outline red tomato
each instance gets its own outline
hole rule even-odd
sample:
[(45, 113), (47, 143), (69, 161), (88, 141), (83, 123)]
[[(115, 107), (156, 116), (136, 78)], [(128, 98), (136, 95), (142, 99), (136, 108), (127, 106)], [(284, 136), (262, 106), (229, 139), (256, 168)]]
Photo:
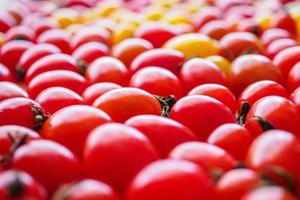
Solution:
[(266, 55), (271, 59), (272, 59), (279, 53), (283, 50), (288, 48), (293, 47), (298, 45), (296, 41), (292, 39), (279, 39), (274, 41), (267, 47), (266, 51)]
[(106, 82), (111, 82), (124, 86), (128, 85), (129, 73), (126, 67), (122, 62), (117, 59), (113, 57), (101, 57), (92, 62), (87, 69), (85, 75), (85, 77), (89, 83)]
[(297, 25), (293, 18), (287, 12), (282, 9), (283, 11), (277, 13), (272, 21), (272, 22), (271, 26), (275, 28), (279, 28), (283, 29), (287, 31), (293, 35), (297, 35)]
[(204, 25), (210, 21), (215, 20), (221, 18), (222, 14), (220, 8), (212, 6), (207, 6), (209, 7), (205, 7), (198, 12), (195, 16), (193, 20), (193, 23), (197, 30), (198, 30)]
[(27, 72), (25, 76), (25, 81), (27, 84), (35, 77), (40, 74), (44, 72), (55, 70), (69, 70), (78, 73), (82, 72), (80, 71), (86, 69), (80, 69), (80, 66), (77, 65), (76, 60), (72, 57), (66, 54), (63, 54), (59, 53), (57, 54), (52, 54), (45, 56), (41, 58), (31, 65)]
[(281, 187), (275, 186), (265, 186), (256, 189), (252, 191), (247, 193), (243, 198), (242, 196), (242, 200), (262, 200), (266, 199), (279, 200), (295, 200), (299, 199), (295, 197), (295, 196), (285, 189)]
[(108, 114), (114, 121), (119, 122), (123, 122), (134, 116), (144, 114), (148, 114), (161, 115), (161, 107), (159, 101), (153, 96), (147, 92), (143, 90), (134, 88), (121, 88), (119, 89), (115, 89), (107, 92), (95, 100), (93, 106), (98, 108), (102, 110)]
[(85, 103), (89, 105), (92, 105), (96, 99), (105, 93), (111, 90), (117, 89), (121, 88), (121, 86), (117, 84), (109, 82), (103, 82), (99, 83), (96, 83), (86, 88), (84, 92), (83, 91), (82, 96), (83, 98)]
[(5, 39), (6, 41), (17, 40), (27, 40), (35, 43), (36, 37), (35, 31), (30, 28), (26, 26), (15, 26), (8, 30), (5, 34)]
[(213, 39), (220, 40), (222, 37), (230, 32), (231, 32), (232, 27), (230, 23), (224, 20), (217, 19), (219, 20), (212, 20), (208, 22), (202, 26), (199, 32), (208, 36)]
[(52, 115), (53, 114), (60, 109), (68, 106), (84, 104), (83, 99), (83, 98), (73, 91), (63, 87), (51, 87), (44, 90), (39, 94), (35, 100), (38, 103), (43, 107), (45, 112), (50, 114)]
[(289, 73), (287, 81), (287, 88), (289, 92), (293, 92), (294, 90), (300, 86), (300, 62), (299, 62), (293, 66)]
[(278, 28), (272, 28), (267, 30), (262, 34), (261, 38), (261, 42), (262, 41), (264, 45), (269, 46), (273, 41), (281, 39), (293, 39), (292, 35), (286, 30)]
[(278, 96), (268, 96), (261, 99), (254, 104), (250, 110), (247, 116), (246, 121), (246, 127), (253, 133), (261, 132), (263, 130), (257, 130), (254, 126), (253, 122), (257, 121), (257, 116), (262, 118), (271, 124), (274, 128), (289, 131), (296, 135), (300, 134), (299, 123), (300, 125), (300, 117), (296, 107), (292, 102), (285, 98)]
[(227, 87), (217, 84), (204, 84), (196, 87), (189, 92), (188, 95), (202, 95), (209, 96), (218, 100), (228, 107), (234, 114), (236, 110), (236, 99), (234, 95), (232, 93)]
[(37, 42), (40, 43), (46, 43), (51, 44), (59, 48), (63, 53), (70, 54), (72, 50), (70, 45), (71, 35), (67, 32), (61, 29), (51, 29), (46, 31), (45, 30), (42, 34), (41, 33), (37, 39)]
[(141, 69), (134, 74), (131, 78), (129, 85), (130, 87), (134, 87), (142, 89), (152, 94), (160, 96), (167, 96), (174, 95), (176, 99), (178, 99), (182, 96), (183, 90), (182, 92), (182, 87), (180, 82), (181, 81), (177, 78), (178, 77), (168, 70), (158, 67), (146, 67), (142, 69)]
[(4, 81), (15, 82), (14, 78), (11, 72), (7, 67), (0, 63), (0, 81)]
[(263, 80), (272, 80), (277, 82), (281, 82), (282, 78), (280, 72), (277, 67), (274, 66), (271, 60), (266, 57), (259, 55), (246, 55), (238, 57), (233, 63), (229, 71), (228, 80), (235, 94), (240, 94), (246, 87), (255, 82)]
[(91, 179), (85, 179), (73, 184), (71, 184), (67, 186), (69, 188), (62, 187), (55, 193), (52, 199), (53, 200), (59, 200), (63, 199), (74, 200), (119, 200), (119, 198), (115, 191), (108, 185), (102, 182)]
[(15, 97), (23, 97), (28, 98), (28, 96), (27, 92), (17, 85), (13, 83), (4, 81), (0, 81), (0, 102), (7, 99)]
[(123, 62), (127, 67), (129, 67), (134, 59), (140, 54), (153, 48), (153, 45), (149, 42), (146, 40), (138, 38), (129, 38), (122, 41), (115, 46), (114, 47), (112, 50), (112, 55), (116, 58)]
[[(237, 200), (244, 196), (247, 192), (251, 191), (257, 187), (260, 183), (260, 178), (258, 174), (254, 171), (249, 169), (234, 169), (230, 171), (229, 171), (222, 176), (218, 182), (216, 186), (216, 191), (218, 198), (218, 200), (231, 200), (235, 199)], [(257, 200), (261, 200), (259, 199), (254, 199)]]
[(45, 190), (43, 186), (35, 180), (30, 175), (25, 172), (19, 171), (9, 170), (0, 174), (0, 199), (2, 200), (23, 199), (30, 199), (47, 200), (47, 195)]
[(35, 77), (29, 82), (27, 90), (31, 98), (36, 98), (40, 92), (50, 87), (53, 87), (58, 86), (67, 88), (79, 94), (80, 94), (84, 91), (87, 86), (87, 81), (80, 75), (74, 72), (66, 70), (51, 70), (53, 71), (48, 71), (40, 74)]
[(53, 140), (65, 146), (71, 150), (78, 155), (82, 154), (84, 143), (86, 138), (89, 134), (94, 128), (111, 120), (107, 114), (100, 110), (89, 106), (81, 105), (72, 105), (64, 108), (53, 114), (45, 123), (41, 131), (41, 135), (45, 138)]
[(130, 66), (130, 68), (133, 73), (142, 68), (150, 66), (156, 66), (164, 68), (169, 70), (176, 74), (178, 74), (181, 65), (183, 64), (184, 60), (184, 55), (180, 52), (175, 50), (159, 48), (155, 49), (144, 52), (137, 56), (132, 62)]
[(43, 110), (40, 105), (36, 102), (30, 99), (21, 97), (14, 97), (16, 98), (11, 98), (0, 102), (0, 125), (11, 125), (11, 124), (24, 126), (33, 129), (40, 129), (43, 123), (46, 119), (46, 117)]
[(211, 179), (202, 168), (190, 162), (185, 161), (181, 160), (161, 160), (153, 163), (144, 168), (133, 180), (129, 188), (126, 200), (165, 200), (169, 199), (178, 200), (194, 200), (205, 199), (210, 200), (214, 199), (214, 193)]
[(120, 192), (124, 192), (133, 177), (144, 167), (150, 163), (158, 159), (158, 155), (151, 143), (142, 133), (135, 129), (118, 123), (108, 123), (110, 124), (103, 125), (93, 130), (87, 138), (84, 153), (84, 161), (85, 167), (88, 177), (101, 180), (113, 186)]
[(263, 32), (262, 28), (260, 27), (256, 21), (252, 18), (244, 18), (246, 19), (242, 19), (238, 21), (237, 22), (237, 28), (236, 26), (237, 31), (244, 32), (249, 32), (255, 34), (257, 36), (261, 36)]
[(173, 148), (179, 144), (190, 141), (196, 141), (197, 139), (193, 132), (188, 128), (181, 124), (171, 119), (159, 116), (153, 115), (140, 115), (131, 118), (125, 122), (125, 124), (132, 127), (137, 129), (143, 133), (152, 143), (158, 151), (162, 157), (166, 157)]
[(278, 83), (270, 80), (261, 80), (263, 81), (258, 81), (251, 84), (249, 86), (245, 88), (239, 97), (237, 104), (238, 107), (240, 107), (242, 103), (243, 102), (247, 102), (251, 106), (257, 101), (264, 97), (269, 96), (279, 96), (287, 98), (288, 94), (284, 87)]
[(16, 22), (12, 15), (8, 12), (6, 11), (2, 11), (0, 14), (0, 32), (6, 33), (4, 32), (6, 32), (12, 27), (16, 24)]
[(95, 60), (100, 57), (107, 56), (109, 52), (109, 50), (107, 46), (101, 43), (97, 42), (88, 42), (81, 45), (73, 51), (72, 55), (75, 59), (79, 61), (83, 61), (84, 63), (89, 64), (93, 62)]
[(219, 147), (223, 149), (229, 153), (236, 159), (242, 161), (245, 159), (248, 149), (252, 142), (254, 138), (248, 130), (244, 127), (237, 124), (229, 123), (228, 124), (224, 124), (215, 129), (208, 138), (207, 141), (210, 144), (212, 144)]
[(81, 45), (85, 43), (94, 41), (102, 43), (108, 46), (110, 46), (111, 42), (111, 36), (109, 31), (101, 27), (95, 26), (89, 26), (85, 27), (80, 30), (72, 37), (71, 42), (72, 49), (75, 49)]
[[(68, 149), (63, 146), (51, 141), (45, 140), (34, 140), (18, 148), (13, 157), (12, 167), (22, 170), (28, 173), (34, 177), (39, 182), (44, 185), (49, 194), (51, 194), (62, 184), (71, 182), (76, 180), (80, 178), (82, 174), (82, 169), (81, 165), (79, 161)], [(48, 171), (45, 174), (45, 169)]]
[(193, 96), (187, 96), (182, 98), (176, 102), (171, 111), (170, 117), (175, 120), (190, 128), (201, 140), (206, 140), (213, 130), (225, 123), (235, 123), (236, 121), (233, 113), (224, 104), (219, 101), (207, 96), (199, 95)]
[(6, 5), (6, 8), (9, 13), (14, 17), (16, 22), (19, 24), (22, 22), (23, 18), (24, 18), (30, 14), (30, 11), (27, 6), (26, 6), (20, 2), (18, 1), (13, 1), (15, 2), (10, 2), (10, 4)]
[(298, 87), (290, 96), (290, 99), (296, 106), (299, 114), (300, 112), (300, 87)]
[(59, 27), (58, 23), (54, 20), (50, 18), (44, 18), (40, 19), (34, 22), (31, 26), (32, 28), (35, 32), (37, 36), (41, 35), (43, 33), (48, 30), (55, 29), (57, 29)]

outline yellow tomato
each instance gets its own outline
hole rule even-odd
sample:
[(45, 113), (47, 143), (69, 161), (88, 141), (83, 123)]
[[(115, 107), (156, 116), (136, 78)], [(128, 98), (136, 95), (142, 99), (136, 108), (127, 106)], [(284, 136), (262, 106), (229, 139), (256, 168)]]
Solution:
[(105, 17), (109, 16), (113, 13), (117, 11), (122, 7), (122, 3), (120, 1), (116, 0), (111, 0), (109, 1), (101, 1), (97, 4), (96, 8), (101, 16)]
[(137, 27), (130, 23), (123, 23), (116, 27), (114, 31), (113, 32), (113, 43), (116, 44), (128, 38), (133, 37), (136, 28)]
[(230, 67), (230, 62), (225, 58), (221, 56), (215, 55), (211, 56), (210, 56), (206, 58), (205, 59), (212, 62), (218, 66), (226, 75), (228, 75), (228, 71)]
[(162, 20), (163, 20), (171, 24), (176, 25), (174, 24), (190, 23), (190, 24), (192, 23), (190, 19), (189, 14), (184, 10), (173, 10), (168, 12), (163, 16)]
[(57, 10), (53, 15), (53, 18), (57, 21), (61, 28), (64, 28), (70, 25), (78, 22), (79, 18), (79, 14), (75, 11), (71, 9), (67, 8)]
[(185, 34), (177, 36), (173, 38), (166, 42), (167, 43), (163, 46), (166, 48), (173, 49), (180, 51), (184, 54), (186, 58), (197, 57), (206, 57), (217, 54), (218, 50), (217, 46), (213, 40), (207, 36), (205, 35), (194, 33), (187, 33), (189, 34)]
[(272, 13), (264, 12), (257, 12), (260, 13), (256, 15), (255, 18), (256, 21), (263, 30), (265, 30), (269, 29), (272, 21), (273, 17)]
[(146, 10), (146, 19), (152, 21), (157, 21), (161, 19), (163, 15), (163, 14), (165, 11), (165, 9), (159, 6), (151, 6), (147, 9)]
[(2, 46), (5, 42), (4, 38), (4, 34), (0, 33), (0, 46)]

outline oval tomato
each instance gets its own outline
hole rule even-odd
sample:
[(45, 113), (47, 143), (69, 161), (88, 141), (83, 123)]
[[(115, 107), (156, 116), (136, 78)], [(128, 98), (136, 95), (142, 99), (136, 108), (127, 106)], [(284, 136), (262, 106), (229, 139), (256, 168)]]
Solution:
[(0, 102), (4, 100), (9, 99), (15, 97), (23, 97), (28, 98), (28, 96), (27, 92), (17, 85), (11, 82), (4, 81), (0, 81)]

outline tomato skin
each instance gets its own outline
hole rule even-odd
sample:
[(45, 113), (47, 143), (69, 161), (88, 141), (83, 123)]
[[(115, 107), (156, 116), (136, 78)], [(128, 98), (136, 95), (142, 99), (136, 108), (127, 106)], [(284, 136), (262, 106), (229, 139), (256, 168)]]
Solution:
[(237, 31), (244, 32), (249, 32), (255, 34), (257, 36), (261, 36), (263, 34), (263, 30), (262, 29), (258, 24), (256, 21), (251, 18), (244, 18), (246, 19), (239, 20), (237, 23), (237, 28), (236, 26)]
[(4, 65), (0, 63), (0, 81), (2, 81), (15, 82), (14, 78), (10, 70)]
[(60, 109), (68, 106), (75, 105), (79, 105), (84, 104), (83, 98), (73, 91), (63, 87), (51, 87), (44, 90), (39, 94), (35, 100), (38, 103), (43, 107), (46, 113), (53, 114)]
[(158, 154), (150, 142), (142, 133), (135, 129), (118, 123), (108, 123), (93, 130), (87, 138), (84, 151), (84, 161), (85, 167), (88, 177), (101, 180), (111, 185), (121, 193), (125, 191), (132, 178), (144, 167), (150, 163), (158, 159)]
[(293, 35), (297, 35), (297, 26), (295, 21), (294, 20), (287, 12), (281, 11), (275, 15), (275, 17), (272, 22), (272, 27), (276, 28), (280, 28), (286, 30)]
[(126, 200), (164, 200), (168, 199), (185, 200), (191, 200), (208, 199), (212, 200), (215, 199), (212, 185), (212, 181), (203, 169), (193, 163), (181, 160), (163, 160), (152, 163), (139, 172), (139, 173), (133, 180), (129, 188), (127, 195)]
[(221, 10), (217, 7), (213, 6), (207, 6), (209, 7), (205, 7), (201, 10), (202, 11), (197, 13), (193, 20), (194, 25), (198, 31), (202, 26), (203, 26), (210, 21), (215, 20), (221, 18), (222, 12), (221, 14)]
[(191, 90), (188, 94), (189, 95), (202, 95), (209, 96), (218, 100), (224, 104), (234, 113), (235, 113), (236, 109), (236, 98), (228, 88), (222, 85), (216, 84), (210, 83), (212, 84), (206, 84), (200, 85)]
[(175, 120), (188, 127), (197, 135), (200, 140), (206, 140), (213, 130), (219, 126), (225, 123), (235, 123), (235, 118), (233, 114), (230, 109), (225, 106), (219, 101), (207, 96), (199, 95), (188, 96), (184, 97), (177, 101), (171, 110), (170, 118)]
[[(41, 185), (35, 180), (27, 173), (22, 171), (8, 170), (9, 171), (2, 172), (0, 175), (0, 198), (1, 200), (22, 199), (32, 199), (45, 200), (47, 199), (47, 195), (45, 190), (43, 186)], [(18, 184), (16, 181), (19, 181), (22, 186), (22, 190), (19, 194), (15, 192), (14, 194), (13, 189), (9, 189), (11, 188), (13, 184)]]
[(58, 53), (59, 54), (52, 54), (45, 56), (41, 58), (31, 65), (27, 72), (25, 76), (25, 83), (27, 84), (36, 76), (44, 72), (55, 70), (67, 70), (72, 71), (80, 74), (80, 70), (77, 66), (76, 60), (72, 57), (66, 54), (62, 54)]
[(287, 88), (289, 92), (292, 92), (300, 86), (300, 62), (299, 62), (293, 66), (289, 73), (287, 81)]
[(26, 26), (14, 26), (5, 33), (5, 40), (8, 41), (16, 40), (20, 38), (24, 39), (28, 41), (35, 42), (36, 38), (36, 35), (34, 31), (30, 28)]
[[(78, 179), (82, 176), (82, 167), (79, 161), (68, 149), (63, 146), (51, 141), (47, 140), (36, 140), (28, 143), (18, 148), (13, 157), (12, 167), (22, 170), (30, 174), (45, 187), (48, 193), (51, 194), (57, 189), (60, 184), (66, 183), (74, 181)], [(47, 173), (45, 173), (45, 169), (47, 169)]]
[(260, 183), (260, 178), (257, 172), (254, 171), (249, 169), (234, 169), (225, 173), (216, 184), (216, 192), (219, 200), (224, 200), (241, 199), (241, 197), (245, 195), (247, 192), (251, 191), (257, 187)]
[(9, 99), (15, 97), (23, 97), (28, 98), (28, 96), (27, 92), (17, 85), (11, 82), (4, 81), (0, 81), (0, 102), (4, 100)]
[(173, 73), (168, 70), (158, 67), (146, 67), (144, 68), (139, 70), (135, 73), (132, 76), (130, 80), (129, 85), (130, 87), (134, 87), (142, 89), (152, 94), (160, 96), (165, 96), (174, 95), (176, 99), (179, 99), (182, 95), (182, 87), (179, 79)]
[(160, 154), (163, 158), (167, 156), (172, 149), (176, 146), (182, 143), (190, 141), (195, 141), (198, 139), (191, 130), (183, 125), (171, 119), (159, 116), (153, 115), (138, 115), (140, 116), (135, 116), (129, 119), (125, 123), (125, 125), (135, 128), (140, 131), (149, 139)]
[[(40, 133), (44, 138), (48, 139), (53, 140), (65, 146), (78, 155), (81, 155), (82, 153), (85, 140), (91, 131), (98, 126), (105, 123), (111, 121), (110, 117), (104, 112), (98, 109), (89, 106), (83, 105), (73, 105), (61, 109), (53, 114), (44, 124), (42, 129)], [(72, 117), (76, 115), (76, 118)]]
[(272, 28), (267, 30), (262, 34), (261, 38), (261, 42), (262, 41), (264, 45), (268, 46), (273, 42), (276, 40), (283, 39), (293, 39), (292, 35), (286, 30), (279, 28)]
[(208, 36), (212, 38), (212, 39), (219, 40), (225, 35), (229, 33), (230, 32), (232, 28), (230, 24), (225, 20), (221, 20), (217, 19), (219, 20), (212, 20), (203, 25), (199, 31), (199, 32)]
[(120, 85), (125, 86), (128, 84), (129, 77), (129, 73), (126, 67), (122, 62), (115, 58), (111, 57), (102, 57), (97, 59), (89, 65), (85, 74), (85, 77), (89, 83), (108, 82), (112, 82)]
[(119, 89), (115, 89), (107, 92), (95, 100), (93, 106), (98, 108), (102, 110), (108, 114), (114, 121), (119, 122), (123, 122), (132, 117), (138, 115), (144, 114), (148, 114), (161, 115), (161, 108), (160, 104), (156, 98), (147, 92), (140, 89), (134, 88), (121, 88)]
[(283, 50), (292, 47), (297, 46), (297, 42), (295, 40), (291, 39), (279, 39), (274, 41), (267, 47), (266, 51), (266, 55), (271, 59), (272, 59), (279, 53)]
[(12, 15), (9, 12), (5, 11), (3, 12), (1, 12), (0, 17), (0, 32), (6, 33), (4, 32), (6, 32), (12, 27), (16, 24), (16, 22)]
[(29, 82), (27, 91), (28, 91), (30, 97), (32, 98), (36, 98), (40, 92), (50, 87), (54, 87), (58, 86), (67, 88), (79, 94), (80, 94), (84, 91), (87, 86), (87, 81), (80, 75), (74, 72), (66, 70), (51, 70), (53, 71), (48, 71), (40, 74), (35, 77)]
[[(0, 125), (11, 125), (11, 124), (23, 126), (32, 129), (38, 129), (44, 119), (44, 112), (40, 105), (36, 102), (30, 99), (21, 97), (14, 97), (16, 98), (11, 98), (0, 102)], [(39, 121), (36, 121), (38, 116)]]
[(59, 28), (58, 27), (58, 23), (56, 21), (49, 18), (45, 18), (41, 19), (35, 22), (31, 25), (31, 27), (35, 32), (37, 36), (41, 35), (44, 32), (48, 30), (55, 29)]
[(56, 192), (53, 197), (52, 200), (60, 200), (62, 199), (75, 200), (119, 200), (119, 198), (115, 191), (108, 185), (102, 182), (91, 179), (84, 179), (80, 181), (80, 182), (68, 185), (67, 189), (63, 187)]
[(300, 87), (299, 87), (291, 94), (289, 99), (296, 105), (298, 112), (299, 114), (300, 112)]
[(255, 82), (263, 80), (272, 80), (280, 83), (282, 80), (282, 78), (279, 71), (268, 58), (260, 55), (244, 55), (239, 57), (233, 62), (231, 67), (229, 70), (228, 80), (235, 94), (240, 94), (246, 87)]
[(109, 52), (109, 50), (107, 46), (101, 43), (95, 42), (88, 42), (81, 45), (73, 51), (72, 56), (77, 60), (82, 61), (87, 64), (89, 64), (91, 63), (99, 57), (108, 56)]
[(248, 149), (252, 142), (254, 138), (254, 136), (244, 127), (236, 124), (230, 123), (226, 124), (224, 124), (220, 126), (212, 132), (207, 141), (208, 143), (219, 147), (223, 149), (233, 156), (236, 159), (242, 161), (246, 158), (246, 156)]
[(266, 199), (283, 200), (295, 200), (299, 199), (295, 197), (295, 196), (285, 189), (281, 187), (277, 186), (265, 186), (256, 189), (248, 193), (243, 197), (242, 196), (242, 200), (262, 200)]
[[(246, 121), (246, 126), (250, 131), (250, 132), (254, 133), (258, 131), (253, 126), (253, 121), (254, 117), (261, 117), (271, 123), (274, 127), (274, 128), (288, 131), (296, 135), (300, 135), (300, 130), (298, 126), (300, 122), (299, 114), (296, 107), (292, 102), (287, 99), (283, 97), (277, 96), (268, 96), (261, 99), (254, 104), (250, 110), (247, 116)], [(254, 128), (253, 132), (252, 131), (253, 127)]]
[(239, 97), (237, 104), (238, 107), (240, 107), (242, 102), (244, 101), (248, 103), (249, 103), (251, 107), (255, 102), (264, 97), (269, 96), (279, 96), (287, 98), (288, 94), (284, 87), (278, 83), (274, 81), (268, 80), (261, 80), (263, 81), (258, 81), (251, 84), (243, 90), (243, 91)]
[(156, 66), (164, 68), (169, 70), (175, 74), (178, 74), (180, 67), (180, 66), (184, 61), (184, 55), (180, 52), (175, 50), (159, 48), (155, 49), (149, 50), (138, 55), (132, 62), (130, 66), (130, 69), (132, 73), (133, 73), (140, 69), (144, 68), (148, 66)]

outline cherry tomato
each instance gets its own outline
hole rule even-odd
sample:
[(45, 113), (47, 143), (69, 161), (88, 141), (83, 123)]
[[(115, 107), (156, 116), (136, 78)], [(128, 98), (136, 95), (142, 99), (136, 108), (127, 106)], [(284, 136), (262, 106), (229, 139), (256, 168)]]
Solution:
[(28, 95), (26, 91), (21, 88), (17, 85), (13, 83), (4, 81), (0, 81), (0, 102), (7, 99), (15, 97), (23, 97), (28, 98)]
[(55, 29), (59, 28), (58, 27), (58, 23), (52, 19), (50, 18), (41, 18), (43, 19), (39, 19), (32, 24), (31, 26), (32, 28), (35, 32), (37, 36), (41, 35), (43, 33), (48, 30)]
[(93, 130), (88, 137), (86, 143), (84, 151), (84, 162), (86, 171), (88, 176), (95, 179), (101, 180), (113, 186), (120, 192), (124, 192), (133, 177), (144, 167), (150, 163), (158, 159), (158, 155), (151, 143), (142, 133), (135, 129), (121, 124), (114, 123), (110, 123), (101, 126)]
[(53, 200), (59, 200), (63, 199), (74, 200), (97, 200), (119, 200), (119, 198), (115, 191), (108, 185), (102, 182), (91, 179), (84, 179), (77, 183), (71, 184), (66, 186), (66, 187), (62, 186), (54, 195), (52, 199)]
[(144, 90), (152, 94), (161, 96), (165, 96), (174, 95), (176, 99), (179, 99), (182, 95), (182, 87), (179, 79), (173, 73), (168, 70), (158, 67), (148, 67), (141, 69), (134, 74), (133, 75), (130, 81), (129, 86), (139, 88)]
[(229, 89), (224, 86), (217, 84), (204, 84), (196, 87), (189, 92), (188, 95), (202, 95), (209, 96), (218, 100), (228, 107), (234, 114), (236, 110), (236, 99), (235, 97)]
[(0, 125), (11, 125), (11, 124), (24, 126), (32, 129), (36, 129), (38, 130), (46, 119), (46, 117), (42, 108), (38, 103), (30, 99), (21, 97), (14, 97), (16, 98), (11, 98), (0, 102)]
[(159, 101), (153, 96), (147, 92), (140, 89), (132, 88), (121, 88), (119, 89), (115, 89), (107, 92), (95, 100), (93, 106), (98, 108), (102, 110), (108, 114), (114, 121), (119, 122), (123, 122), (132, 117), (138, 115), (144, 114), (148, 114), (161, 115), (161, 107)]
[(248, 193), (243, 197), (242, 196), (242, 200), (261, 200), (265, 199), (280, 200), (297, 200), (297, 198), (292, 194), (288, 191), (281, 187), (275, 186), (265, 186), (256, 189)]
[(294, 90), (300, 86), (300, 62), (299, 62), (293, 66), (289, 73), (287, 81), (287, 89), (290, 91), (288, 92), (293, 92)]
[(268, 46), (274, 41), (281, 39), (293, 39), (292, 35), (286, 30), (278, 28), (272, 28), (267, 30), (262, 34), (261, 38), (261, 42), (262, 41), (264, 45)]
[(122, 62), (115, 58), (111, 57), (102, 57), (97, 59), (89, 65), (85, 74), (85, 77), (89, 83), (107, 82), (111, 82), (124, 86), (128, 85), (129, 73), (126, 67)]
[(298, 87), (290, 96), (290, 99), (296, 106), (299, 114), (300, 112), (300, 87)]
[(16, 22), (12, 15), (8, 12), (6, 11), (2, 11), (0, 14), (0, 32), (6, 33), (4, 32), (6, 32), (12, 27), (16, 24)]
[(133, 180), (129, 188), (126, 200), (164, 200), (168, 199), (185, 200), (214, 199), (214, 193), (212, 183), (212, 181), (206, 173), (202, 168), (190, 162), (181, 160), (163, 160), (152, 163), (143, 169)]
[(132, 62), (130, 66), (130, 69), (133, 73), (142, 68), (150, 66), (156, 66), (164, 68), (169, 70), (175, 74), (178, 74), (180, 67), (180, 66), (184, 61), (184, 55), (180, 52), (175, 50), (159, 48), (157, 49), (149, 50), (138, 55)]
[(19, 199), (32, 199), (45, 200), (47, 199), (47, 195), (45, 190), (43, 186), (31, 177), (28, 173), (20, 171), (9, 170), (0, 174), (0, 199), (4, 200)]
[(228, 152), (231, 155), (236, 159), (242, 161), (245, 159), (248, 149), (252, 142), (254, 138), (254, 136), (244, 127), (237, 124), (229, 123), (228, 124), (224, 124), (215, 129), (208, 138), (207, 141), (210, 144), (212, 144), (221, 148)]
[(199, 32), (208, 36), (212, 38), (213, 39), (219, 40), (225, 35), (230, 32), (231, 32), (232, 27), (231, 26), (227, 21), (223, 20), (212, 20), (206, 23), (206, 24), (202, 26)]
[(177, 101), (171, 110), (170, 117), (175, 120), (188, 127), (202, 140), (205, 140), (211, 133), (214, 129), (225, 123), (235, 123), (235, 118), (232, 112), (224, 104), (219, 101), (207, 96), (199, 95), (192, 96), (188, 96), (184, 97)]
[(279, 53), (283, 50), (288, 48), (297, 46), (297, 42), (295, 40), (291, 39), (278, 39), (271, 43), (270, 44), (267, 48), (266, 51), (266, 55), (271, 59), (272, 59)]
[(48, 71), (40, 74), (35, 77), (29, 82), (27, 90), (31, 98), (36, 98), (40, 92), (50, 87), (53, 87), (58, 86), (67, 88), (79, 94), (80, 94), (84, 91), (87, 86), (87, 81), (80, 75), (74, 72), (66, 70), (51, 70), (53, 71)]
[(60, 109), (68, 106), (84, 104), (83, 102), (83, 98), (73, 91), (63, 87), (51, 87), (44, 90), (39, 94), (35, 100), (38, 103), (43, 107), (45, 112), (51, 114), (51, 115)]
[(4, 65), (0, 63), (0, 81), (4, 81), (15, 82), (14, 78), (10, 70)]
[[(107, 114), (100, 110), (89, 106), (81, 105), (72, 105), (64, 108), (53, 114), (45, 123), (41, 131), (41, 135), (45, 138), (53, 140), (62, 144), (67, 147), (79, 156), (80, 154), (81, 156), (85, 140), (88, 135), (94, 128), (111, 120)], [(71, 116), (77, 116), (75, 118)]]
[[(79, 161), (68, 149), (63, 146), (51, 141), (45, 140), (34, 140), (18, 148), (13, 156), (12, 167), (22, 170), (28, 173), (34, 177), (39, 182), (44, 185), (49, 194), (52, 194), (61, 184), (68, 183), (74, 181), (78, 179), (82, 176), (82, 167)], [(45, 169), (47, 169), (47, 173), (45, 173)]]
[(36, 38), (36, 35), (34, 31), (30, 28), (26, 26), (15, 26), (7, 31), (5, 35), (5, 39), (6, 41), (17, 40), (25, 40), (33, 42), (35, 42)]
[(297, 26), (295, 21), (294, 20), (287, 12), (283, 11), (278, 13), (277, 12), (272, 22), (272, 27), (276, 28), (280, 28), (286, 30), (293, 35), (297, 35)]
[(258, 24), (253, 18), (247, 18), (237, 21), (237, 28), (236, 26), (237, 31), (244, 32), (249, 32), (255, 34), (257, 36), (261, 36), (263, 34), (263, 30), (262, 29)]
[(196, 14), (193, 20), (193, 23), (197, 30), (198, 30), (204, 25), (210, 21), (215, 20), (221, 18), (222, 12), (221, 14), (221, 10), (217, 7), (211, 6), (207, 6), (209, 7), (204, 7), (201, 11)]
[(6, 8), (9, 13), (14, 17), (15, 21), (19, 24), (22, 22), (23, 18), (25, 18), (28, 14), (29, 16), (30, 10), (26, 6), (21, 3), (17, 1), (16, 2), (12, 2), (8, 5), (7, 6)]
[(277, 82), (281, 82), (282, 78), (280, 72), (277, 67), (274, 66), (271, 60), (266, 57), (259, 55), (244, 55), (239, 57), (233, 62), (231, 67), (229, 70), (228, 80), (235, 94), (240, 94), (246, 87), (255, 82), (263, 80), (272, 80)]

